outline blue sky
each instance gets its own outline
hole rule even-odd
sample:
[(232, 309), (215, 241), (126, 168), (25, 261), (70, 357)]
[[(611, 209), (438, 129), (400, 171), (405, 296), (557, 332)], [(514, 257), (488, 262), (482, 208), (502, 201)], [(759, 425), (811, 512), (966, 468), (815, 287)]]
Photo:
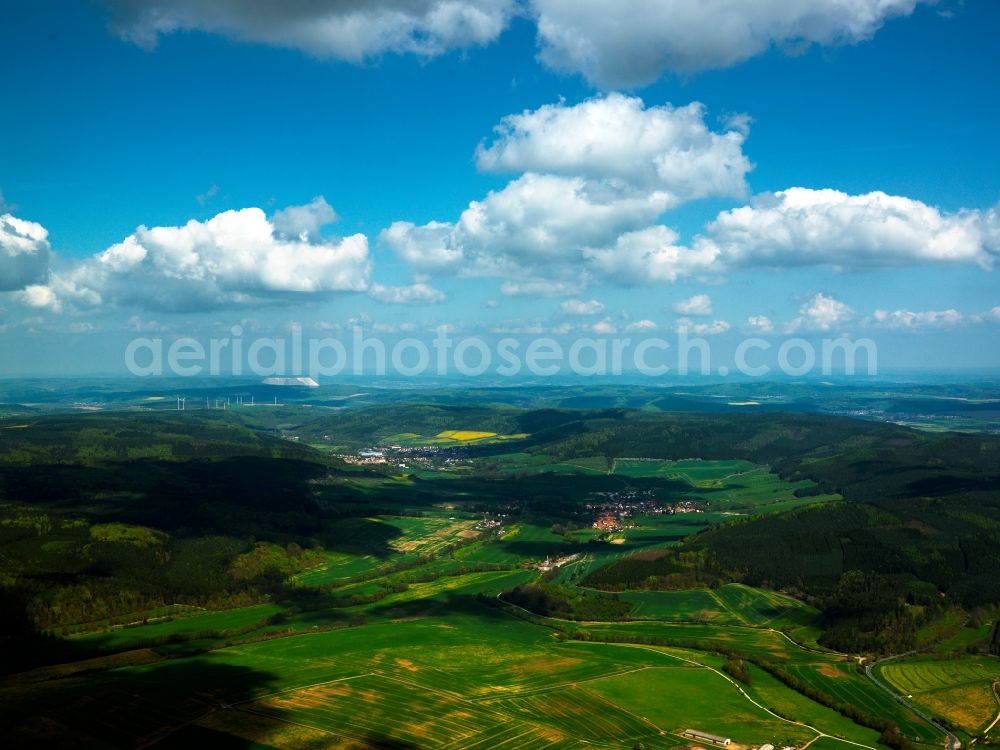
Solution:
[(598, 4), (555, 0), (442, 0), (311, 3), (207, 3), (113, 1), (10, 4), (0, 27), (3, 158), (0, 169), (0, 310), (0, 374), (118, 371), (124, 342), (140, 333), (202, 336), (241, 320), (260, 332), (285, 330), (291, 321), (334, 332), (358, 319), (390, 336), (449, 324), (473, 336), (516, 331), (566, 336), (672, 332), (681, 326), (731, 347), (743, 336), (868, 336), (880, 343), (882, 368), (1000, 366), (1000, 301), (994, 264), (1000, 252), (999, 50), (1000, 6), (984, 0), (751, 3), (721, 13), (712, 2)]

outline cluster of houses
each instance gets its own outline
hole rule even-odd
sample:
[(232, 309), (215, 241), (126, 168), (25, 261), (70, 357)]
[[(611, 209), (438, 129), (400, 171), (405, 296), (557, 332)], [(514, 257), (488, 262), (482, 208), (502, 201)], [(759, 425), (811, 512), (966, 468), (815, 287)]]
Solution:
[(627, 523), (631, 526), (633, 522), (626, 522), (624, 519), (612, 512), (606, 511), (599, 514), (592, 524), (593, 528), (601, 531), (610, 532), (616, 532), (625, 529)]
[[(444, 465), (457, 464), (465, 458), (465, 454), (460, 449), (431, 446), (411, 447), (395, 445), (368, 448), (354, 453), (336, 455), (346, 463), (357, 465), (373, 464), (382, 465), (397, 465), (401, 468), (407, 468), (409, 463), (417, 465)], [(325, 440), (330, 436), (324, 436)]]
[(684, 500), (665, 506), (665, 512), (670, 514), (693, 513), (700, 513), (705, 511), (698, 505), (696, 501), (688, 500)]
[(385, 464), (389, 462), (384, 451), (372, 449), (367, 449), (354, 454), (342, 454), (337, 456), (347, 463), (359, 465), (368, 464)]
[(540, 571), (544, 572), (561, 567), (580, 558), (580, 553), (574, 553), (574, 554), (553, 558), (547, 556), (544, 562), (538, 564), (537, 567)]
[(611, 491), (594, 491), (589, 494), (601, 502), (589, 503), (586, 507), (592, 509), (596, 508), (605, 509), (626, 509), (638, 513), (646, 513), (651, 514), (662, 512), (662, 507), (655, 497), (655, 489), (640, 489), (630, 488), (630, 489)]
[(650, 489), (645, 490), (629, 489), (618, 491), (598, 491), (590, 494), (601, 501), (585, 504), (586, 510), (595, 515), (592, 525), (594, 529), (607, 532), (617, 532), (635, 525), (631, 519), (636, 516), (704, 512), (696, 500), (681, 500), (673, 503), (661, 504), (655, 497), (655, 491)]
[(484, 516), (484, 518), (476, 524), (475, 529), (479, 531), (493, 531), (497, 533), (501, 533), (506, 514), (501, 514), (496, 517)]

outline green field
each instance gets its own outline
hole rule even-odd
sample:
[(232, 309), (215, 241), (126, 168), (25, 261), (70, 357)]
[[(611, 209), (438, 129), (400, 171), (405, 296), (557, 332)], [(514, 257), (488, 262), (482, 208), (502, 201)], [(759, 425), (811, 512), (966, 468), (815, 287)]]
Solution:
[(646, 619), (685, 622), (707, 622), (725, 624), (738, 624), (742, 622), (741, 618), (724, 606), (714, 592), (702, 589), (679, 591), (658, 591), (626, 592), (621, 595), (622, 600), (635, 603), (629, 617)]
[(77, 637), (73, 639), (75, 643), (105, 651), (123, 650), (152, 642), (157, 642), (177, 638), (188, 638), (206, 633), (235, 631), (258, 624), (264, 624), (268, 618), (283, 610), (280, 606), (273, 604), (263, 604), (217, 612), (203, 612), (154, 623), (121, 628)]
[[(820, 705), (800, 694), (790, 690), (772, 675), (765, 671), (756, 667), (750, 667), (752, 682), (747, 691), (759, 702), (784, 717), (821, 727), (835, 737), (846, 738), (868, 745), (875, 745), (878, 740), (878, 733), (874, 730), (863, 728), (830, 708)], [(844, 744), (837, 742), (837, 746), (843, 750)], [(825, 738), (816, 741), (821, 743)]]
[(793, 628), (813, 622), (820, 615), (819, 611), (792, 597), (771, 591), (737, 584), (721, 586), (715, 594), (726, 607), (737, 615), (745, 624), (762, 627), (770, 627), (778, 629)]
[(310, 568), (295, 576), (295, 582), (305, 586), (319, 586), (333, 583), (344, 582), (361, 575), (377, 570), (381, 563), (375, 556), (362, 554), (356, 555), (340, 552), (327, 552), (323, 553), (324, 561), (315, 567)]
[(789, 670), (808, 684), (823, 690), (835, 698), (860, 708), (874, 715), (892, 718), (907, 737), (931, 744), (930, 740), (938, 736), (939, 732), (917, 716), (897, 703), (893, 698), (856, 671), (853, 664), (846, 662), (812, 661), (804, 660), (800, 663), (789, 665)]
[(672, 479), (680, 479), (695, 487), (720, 487), (724, 479), (747, 474), (760, 468), (749, 462), (738, 460), (692, 460), (666, 461), (650, 459), (632, 459), (622, 458), (615, 461), (614, 471), (618, 474), (637, 477), (662, 476)]
[[(581, 747), (589, 743), (643, 742), (648, 748), (678, 745), (677, 731), (692, 725), (727, 733), (743, 743), (805, 742), (817, 733), (780, 719), (757, 706), (716, 670), (719, 659), (695, 652), (577, 643), (557, 644), (545, 629), (484, 610), (474, 614), (398, 621), (275, 639), (215, 650), (200, 656), (102, 672), (85, 679), (63, 679), (26, 692), (12, 682), (0, 687), (0, 697), (14, 706), (29, 700), (34, 711), (43, 706), (64, 725), (81, 728), (80, 741), (98, 737), (129, 745), (159, 735), (188, 720), (199, 720), (208, 705), (224, 704), (223, 713), (249, 714), (267, 719), (260, 732), (277, 732), (276, 724), (294, 724), (377, 746), (382, 742), (412, 743), (419, 747)], [(752, 696), (795, 708), (821, 732), (840, 734), (873, 747), (872, 734), (811, 703), (779, 684), (756, 675)], [(199, 680), (197, 701), (178, 700), (193, 679)], [(17, 738), (38, 730), (30, 723), (13, 727)], [(206, 726), (244, 723), (215, 716)], [(123, 722), (119, 714), (125, 705), (135, 708)], [(490, 640), (482, 640), (482, 628), (489, 627)], [(108, 692), (101, 687), (114, 684), (122, 689)]]
[(767, 468), (746, 461), (732, 460), (690, 460), (674, 461), (617, 459), (614, 464), (613, 475), (638, 479), (659, 478), (682, 484), (681, 491), (688, 497), (696, 499), (727, 512), (756, 511), (763, 509), (770, 513), (833, 499), (829, 496), (821, 495), (804, 498), (795, 498), (794, 491), (812, 487), (810, 481), (786, 482)]
[(457, 544), (461, 544), (478, 537), (473, 520), (434, 515), (425, 517), (380, 516), (348, 519), (339, 525), (331, 541), (344, 551), (325, 551), (322, 563), (298, 574), (294, 579), (302, 586), (315, 586), (345, 583), (356, 577), (368, 575), (414, 556), (432, 557)]
[(687, 728), (692, 727), (729, 737), (741, 744), (761, 744), (775, 741), (799, 745), (812, 738), (816, 733), (780, 719), (754, 705), (721, 675), (708, 669), (689, 667), (682, 664), (672, 667), (666, 666), (599, 680), (588, 684), (588, 689), (616, 704), (628, 706), (630, 710), (671, 734), (679, 735)]
[[(591, 638), (643, 634), (699, 643), (707, 651), (555, 641), (552, 632), (481, 604), (476, 597), (507, 589), (536, 575), (530, 569), (449, 575), (459, 561), (442, 560), (388, 577), (434, 573), (369, 605), (352, 608), (364, 623), (329, 631), (330, 617), (321, 610), (287, 611), (281, 624), (266, 623), (281, 608), (271, 605), (194, 616), (77, 639), (107, 651), (135, 647), (173, 636), (182, 640), (141, 654), (147, 665), (112, 668), (87, 678), (44, 679), (26, 693), (17, 682), (0, 685), (0, 697), (15, 707), (24, 699), (87, 738), (131, 745), (161, 736), (165, 747), (201, 740), (224, 743), (234, 737), (291, 748), (309, 736), (363, 747), (402, 746), (528, 750), (544, 747), (580, 748), (622, 741), (664, 748), (681, 744), (677, 732), (690, 725), (731, 735), (737, 742), (803, 744), (823, 732), (875, 748), (876, 735), (798, 694), (759, 669), (744, 693), (718, 671), (723, 660), (708, 651), (719, 646), (778, 659), (810, 672), (823, 687), (842, 679), (851, 684), (859, 703), (884, 694), (847, 669), (836, 656), (824, 657), (800, 649), (777, 632), (746, 625), (809, 609), (784, 595), (729, 585), (717, 591), (631, 592), (628, 599), (652, 618), (689, 617), (706, 607), (730, 618), (723, 622), (672, 624), (660, 621), (583, 625)], [(414, 538), (432, 539), (442, 527), (438, 519), (413, 519), (399, 525)], [(40, 728), (28, 722), (16, 725), (16, 738), (37, 738)], [(139, 708), (126, 722), (115, 719), (124, 705)], [(227, 646), (222, 631), (241, 630), (236, 645)], [(209, 648), (203, 655), (179, 658), (186, 648)], [(197, 679), (199, 700), (181, 700)], [(769, 713), (764, 706), (816, 728), (811, 729)], [(231, 706), (201, 719), (208, 704)], [(352, 585), (358, 590), (381, 585), (378, 578)], [(838, 668), (844, 676), (828, 678)]]
[(1000, 707), (993, 687), (1000, 679), (1000, 661), (993, 658), (964, 657), (945, 661), (918, 658), (888, 662), (878, 667), (879, 675), (895, 689), (932, 714), (943, 718), (973, 736), (983, 730), (999, 715)]
[[(654, 642), (658, 640), (684, 645), (697, 643), (702, 650), (727, 649), (777, 662), (806, 683), (841, 701), (857, 706), (879, 717), (890, 718), (898, 724), (906, 736), (926, 742), (938, 734), (937, 730), (896, 702), (877, 686), (855, 670), (849, 658), (838, 654), (823, 654), (801, 648), (776, 631), (739, 625), (651, 622), (587, 623), (571, 626), (569, 632), (588, 639), (631, 642), (641, 639)], [(701, 662), (703, 657), (694, 657)]]
[(963, 652), (970, 646), (983, 643), (989, 637), (993, 627), (993, 622), (986, 622), (978, 625), (966, 624), (959, 628), (948, 638), (934, 645), (932, 650), (938, 653)]
[(635, 603), (629, 616), (633, 618), (681, 622), (699, 622), (732, 625), (781, 628), (809, 624), (818, 617), (818, 611), (795, 599), (777, 593), (736, 584), (728, 584), (716, 590), (700, 589), (677, 591), (626, 591), (619, 596), (622, 600)]

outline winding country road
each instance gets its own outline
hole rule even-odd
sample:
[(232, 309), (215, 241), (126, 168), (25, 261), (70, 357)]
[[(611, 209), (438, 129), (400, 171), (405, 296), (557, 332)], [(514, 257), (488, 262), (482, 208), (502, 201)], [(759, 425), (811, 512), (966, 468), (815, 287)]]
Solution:
[[(942, 733), (947, 737), (946, 750), (958, 750), (961, 746), (960, 739), (923, 711), (874, 675), (874, 668), (883, 663), (915, 654), (917, 650), (903, 653), (881, 658), (866, 665), (865, 670), (866, 675), (874, 684), (887, 693), (895, 700)], [(781, 636), (794, 645), (804, 650), (826, 655), (832, 653), (813, 649), (797, 642), (786, 633), (772, 628), (756, 627), (745, 625), (729, 625), (725, 627), (771, 632)], [(503, 600), (501, 592), (496, 595), (496, 599), (506, 606), (515, 608), (535, 617), (580, 625), (595, 624), (591, 622), (566, 620), (561, 618), (541, 616), (513, 603)], [(636, 622), (650, 622), (645, 620), (625, 620), (621, 623)], [(1000, 714), (994, 723), (1000, 722)]]
[(680, 661), (695, 667), (709, 670), (725, 680), (738, 690), (742, 697), (761, 710), (781, 722), (804, 728), (814, 732), (817, 736), (807, 744), (810, 744), (819, 738), (827, 738), (869, 750), (875, 750), (871, 746), (833, 735), (828, 734), (809, 724), (782, 716), (751, 697), (737, 681), (720, 670), (697, 661), (688, 659), (668, 652), (645, 645), (609, 643), (605, 645), (637, 649), (651, 652), (667, 658)]
[[(830, 735), (809, 724), (787, 718), (778, 714), (749, 695), (738, 682), (727, 674), (711, 666), (692, 660), (646, 645), (618, 643), (610, 642), (604, 645), (649, 651), (662, 657), (683, 662), (693, 666), (709, 670), (728, 682), (748, 701), (755, 706), (781, 722), (799, 726), (814, 732), (818, 735), (809, 741), (808, 745), (820, 738), (827, 738), (846, 743), (867, 750), (876, 750), (872, 746), (866, 745), (841, 737)], [(502, 591), (495, 596), (497, 600), (506, 606), (515, 608), (536, 617), (570, 623), (581, 624), (586, 624), (586, 621), (574, 621), (538, 615), (525, 608), (502, 599)], [(805, 648), (780, 631), (769, 628), (756, 628), (746, 625), (741, 626), (737, 625), (731, 627), (779, 633), (800, 648)], [(955, 750), (950, 746), (948, 750)]]

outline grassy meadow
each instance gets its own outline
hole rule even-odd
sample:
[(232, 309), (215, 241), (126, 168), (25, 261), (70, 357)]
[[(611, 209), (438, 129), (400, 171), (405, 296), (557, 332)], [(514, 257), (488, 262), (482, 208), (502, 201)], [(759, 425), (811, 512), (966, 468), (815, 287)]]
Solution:
[(992, 723), (1000, 713), (1000, 701), (995, 690), (1000, 678), (1000, 665), (994, 659), (972, 658), (944, 660), (934, 660), (927, 658), (914, 658), (888, 662), (878, 667), (879, 675), (893, 687), (933, 715), (941, 717), (970, 736), (974, 736)]

